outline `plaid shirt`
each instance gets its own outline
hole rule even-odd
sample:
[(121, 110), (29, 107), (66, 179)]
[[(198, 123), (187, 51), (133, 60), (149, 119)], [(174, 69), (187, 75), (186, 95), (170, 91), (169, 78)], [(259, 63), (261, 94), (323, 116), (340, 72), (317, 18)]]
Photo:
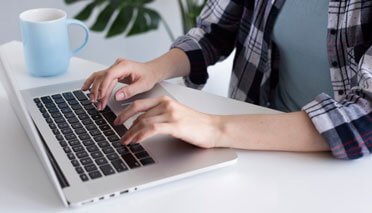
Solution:
[[(229, 96), (236, 99), (264, 106), (270, 106), (270, 102), (273, 98), (273, 93), (278, 81), (278, 66), (279, 54), (275, 44), (271, 39), (271, 34), (275, 20), (285, 0), (209, 0), (199, 16), (196, 27), (192, 29), (184, 36), (179, 37), (171, 47), (182, 49), (188, 56), (191, 66), (191, 74), (185, 78), (187, 85), (196, 88), (202, 88), (208, 78), (207, 67), (228, 56), (234, 48), (236, 49), (231, 80), (229, 90)], [(372, 14), (372, 0), (329, 0), (328, 19), (328, 56), (332, 85), (334, 92), (334, 99), (325, 93), (320, 94), (303, 108), (319, 132), (327, 141), (334, 156), (341, 159), (356, 159), (372, 152)]]

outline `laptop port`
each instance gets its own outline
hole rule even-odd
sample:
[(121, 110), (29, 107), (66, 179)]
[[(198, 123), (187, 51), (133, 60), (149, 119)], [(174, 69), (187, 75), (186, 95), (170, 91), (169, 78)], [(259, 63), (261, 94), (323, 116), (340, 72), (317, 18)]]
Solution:
[(123, 190), (125, 191), (121, 191), (120, 194), (121, 195), (129, 192), (129, 190)]

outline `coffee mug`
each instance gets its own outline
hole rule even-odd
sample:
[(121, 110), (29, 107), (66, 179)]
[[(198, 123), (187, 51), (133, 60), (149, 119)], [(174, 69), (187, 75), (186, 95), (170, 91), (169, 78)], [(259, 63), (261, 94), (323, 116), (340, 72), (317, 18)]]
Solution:
[[(41, 8), (37, 9), (33, 9), (22, 12), (19, 17), (20, 21), (25, 58), (27, 67), (30, 73), (35, 76), (52, 76), (61, 74), (67, 71), (71, 57), (75, 55), (85, 47), (89, 38), (89, 30), (86, 25), (79, 21), (74, 19), (68, 19), (65, 11), (59, 9), (47, 8)], [(85, 38), (83, 44), (75, 50), (71, 50), (70, 47), (68, 32), (68, 26), (71, 25), (77, 25), (83, 28), (85, 32)]]

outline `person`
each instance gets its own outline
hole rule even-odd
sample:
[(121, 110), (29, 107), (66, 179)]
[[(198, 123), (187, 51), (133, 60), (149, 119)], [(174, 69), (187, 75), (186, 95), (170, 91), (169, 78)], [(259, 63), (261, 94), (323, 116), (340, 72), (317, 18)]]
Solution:
[(91, 89), (91, 101), (98, 101), (97, 107), (101, 110), (105, 107), (116, 83), (121, 82), (128, 84), (115, 93), (116, 100), (123, 100), (150, 89), (157, 83), (166, 79), (183, 76), (187, 85), (194, 88), (201, 88), (208, 80), (207, 67), (226, 57), (235, 49), (235, 55), (228, 96), (235, 99), (287, 111), (283, 113), (271, 115), (212, 115), (198, 112), (168, 97), (137, 100), (118, 115), (115, 124), (121, 124), (134, 115), (142, 113), (122, 138), (124, 144), (141, 142), (157, 134), (167, 134), (203, 148), (226, 147), (254, 150), (272, 150), (306, 152), (313, 151), (332, 151), (334, 157), (341, 159), (355, 159), (369, 154), (372, 150), (372, 18), (371, 2), (364, 0), (329, 1), (319, 0), (209, 0), (197, 20), (197, 26), (176, 40), (169, 51), (160, 57), (145, 63), (140, 63), (120, 58), (109, 68), (93, 73), (83, 85), (82, 90)]

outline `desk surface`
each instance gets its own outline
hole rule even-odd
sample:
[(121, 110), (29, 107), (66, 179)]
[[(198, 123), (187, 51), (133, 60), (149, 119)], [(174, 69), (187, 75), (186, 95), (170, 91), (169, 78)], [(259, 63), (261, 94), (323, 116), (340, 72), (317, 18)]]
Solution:
[[(0, 185), (1, 191), (0, 212), (43, 212), (69, 211), (106, 212), (230, 212), (337, 212), (370, 212), (370, 199), (372, 172), (371, 165), (372, 161), (370, 157), (354, 161), (342, 161), (333, 159), (328, 153), (305, 153), (268, 152), (237, 150), (238, 158), (238, 163), (232, 166), (180, 180), (77, 209), (65, 209), (21, 126), (12, 110), (4, 90), (0, 84), (0, 108), (1, 112), (0, 125), (1, 144), (0, 155)], [(227, 99), (175, 85), (164, 83), (166, 89), (180, 101), (201, 111), (219, 114), (232, 114), (256, 112), (271, 113), (271, 111), (256, 106)], [(73, 59), (69, 70), (65, 75), (47, 79), (31, 78), (25, 72), (21, 43), (11, 42), (0, 47), (9, 51), (8, 59), (20, 87), (27, 88), (37, 85), (44, 85), (59, 82), (65, 79), (81, 79), (91, 72), (104, 67), (101, 65), (80, 59)], [(191, 99), (198, 99), (200, 104), (196, 106), (190, 105)]]

